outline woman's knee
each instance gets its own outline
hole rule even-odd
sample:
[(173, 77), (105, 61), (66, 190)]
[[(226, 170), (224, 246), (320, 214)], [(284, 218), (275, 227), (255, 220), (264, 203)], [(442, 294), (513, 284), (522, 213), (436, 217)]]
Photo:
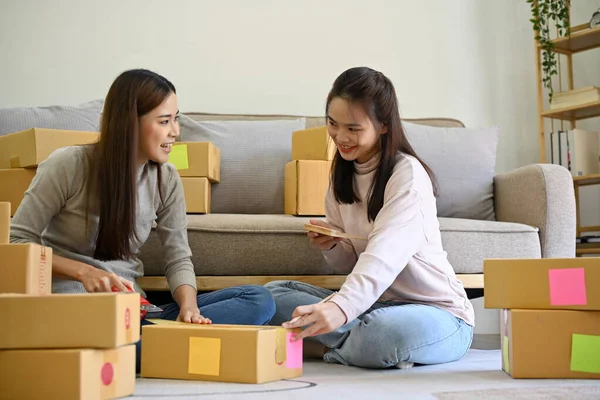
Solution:
[[(257, 285), (247, 285), (242, 287), (244, 290), (244, 297), (252, 302), (256, 306), (256, 312), (258, 316), (258, 320), (257, 324), (262, 324), (269, 321), (273, 316), (275, 312), (275, 302), (271, 293), (267, 288)], [(262, 322), (259, 320), (265, 320)]]

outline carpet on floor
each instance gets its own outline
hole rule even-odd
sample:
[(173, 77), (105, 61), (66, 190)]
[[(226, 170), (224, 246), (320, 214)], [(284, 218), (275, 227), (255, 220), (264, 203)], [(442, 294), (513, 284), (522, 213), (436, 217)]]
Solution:
[[(555, 380), (513, 379), (501, 370), (501, 350), (471, 350), (461, 360), (452, 363), (429, 366), (419, 366), (404, 370), (395, 369), (373, 370), (330, 364), (318, 361), (305, 362), (304, 373), (301, 378), (257, 385), (208, 382), (153, 379), (137, 379), (135, 396), (128, 399), (174, 399), (178, 400), (197, 399), (278, 399), (294, 400), (307, 399), (315, 400), (322, 399), (371, 399), (387, 398), (415, 400), (494, 400), (498, 399), (519, 400), (524, 399), (575, 400), (600, 399), (597, 393), (589, 390), (600, 388), (600, 380)], [(564, 394), (564, 397), (543, 397), (545, 393)], [(524, 392), (526, 397), (515, 397)], [(589, 393), (596, 393), (592, 398)]]

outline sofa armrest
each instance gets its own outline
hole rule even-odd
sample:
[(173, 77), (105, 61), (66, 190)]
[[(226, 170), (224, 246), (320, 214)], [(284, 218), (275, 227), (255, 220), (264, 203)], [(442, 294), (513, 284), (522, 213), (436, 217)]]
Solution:
[(494, 177), (494, 198), (496, 219), (500, 221), (520, 223), (537, 227), (539, 230), (542, 258), (568, 258), (575, 257), (576, 251), (576, 205), (572, 175), (567, 169), (559, 165), (551, 164), (531, 164)]

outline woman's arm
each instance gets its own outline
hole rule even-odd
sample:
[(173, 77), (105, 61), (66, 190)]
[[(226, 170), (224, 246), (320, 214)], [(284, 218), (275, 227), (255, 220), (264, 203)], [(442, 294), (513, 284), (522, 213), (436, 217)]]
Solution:
[[(332, 268), (341, 273), (350, 273), (357, 262), (357, 258), (355, 250), (351, 243), (348, 239), (343, 239), (335, 245), (329, 250), (323, 251), (323, 255), (326, 261)], [(338, 204), (335, 200), (333, 193), (332, 186), (330, 185), (325, 198), (325, 209), (327, 222), (333, 230), (345, 232)]]
[(417, 253), (426, 240), (421, 195), (414, 188), (415, 179), (426, 179), (426, 177), (415, 178), (415, 172), (410, 160), (404, 159), (403, 163), (392, 176), (388, 182), (384, 204), (374, 222), (374, 227), (365, 251), (361, 254), (352, 272), (348, 276), (340, 291), (330, 300), (338, 305), (347, 317), (347, 322), (353, 320), (372, 305), (393, 282), (405, 267), (413, 255)]
[(192, 254), (188, 243), (187, 230), (187, 220), (185, 199), (181, 180), (175, 168), (169, 164), (163, 164), (162, 169), (162, 178), (166, 180), (162, 185), (166, 190), (164, 194), (164, 204), (157, 212), (157, 224), (156, 229), (162, 244), (166, 266), (166, 275), (173, 298), (181, 308), (188, 307), (197, 308), (197, 292), (195, 272), (190, 258)]

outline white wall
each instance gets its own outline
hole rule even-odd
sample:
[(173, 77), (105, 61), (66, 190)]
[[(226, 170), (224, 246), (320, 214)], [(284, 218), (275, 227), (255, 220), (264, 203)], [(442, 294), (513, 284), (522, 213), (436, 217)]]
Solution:
[[(268, 0), (188, 1), (131, 0), (75, 1), (1, 0), (0, 8), (0, 107), (79, 103), (105, 96), (111, 82), (123, 69), (145, 67), (166, 75), (178, 88), (181, 110), (227, 113), (276, 113), (322, 115), (326, 93), (336, 76), (349, 66), (366, 65), (379, 69), (392, 79), (397, 89), (403, 117), (448, 117), (460, 119), (469, 127), (498, 125), (502, 132), (498, 148), (497, 171), (501, 173), (538, 160), (534, 54), (529, 5), (523, 0), (484, 1), (480, 0), (372, 0), (367, 7), (362, 0), (305, 0), (296, 2)], [(574, 6), (574, 24), (588, 21), (597, 4), (575, 1)], [(576, 64), (578, 70), (589, 79), (596, 79), (599, 63), (597, 57), (592, 63)], [(478, 328), (479, 332), (495, 331), (496, 314), (486, 314)], [(600, 219), (597, 196), (585, 201), (596, 210), (590, 217)]]

